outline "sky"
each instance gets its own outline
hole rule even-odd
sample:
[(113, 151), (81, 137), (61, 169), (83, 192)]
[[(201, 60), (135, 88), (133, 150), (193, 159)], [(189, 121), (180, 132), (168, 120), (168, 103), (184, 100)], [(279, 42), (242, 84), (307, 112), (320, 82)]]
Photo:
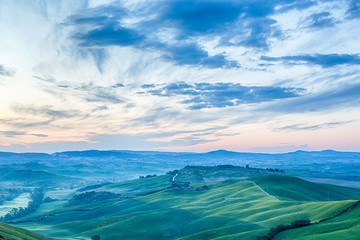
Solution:
[(0, 0), (0, 151), (31, 152), (49, 152), (92, 149), (115, 149), (205, 152), (220, 149), (248, 152), (286, 152), (300, 150), (319, 150), (360, 151), (360, 2), (356, 0), (252, 0), (186, 1), (126, 0), (120, 1), (98, 0)]

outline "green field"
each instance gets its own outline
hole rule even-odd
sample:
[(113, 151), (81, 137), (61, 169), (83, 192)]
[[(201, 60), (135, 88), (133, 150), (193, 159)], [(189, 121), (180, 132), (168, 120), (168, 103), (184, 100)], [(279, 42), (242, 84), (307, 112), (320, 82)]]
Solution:
[[(17, 225), (42, 234), (60, 239), (89, 239), (92, 235), (97, 234), (103, 239), (218, 239), (252, 239), (265, 234), (272, 228), (280, 224), (288, 224), (295, 220), (308, 219), (314, 223), (337, 215), (357, 202), (360, 195), (360, 189), (348, 188), (325, 184), (317, 184), (283, 174), (270, 175), (262, 170), (240, 168), (236, 169), (189, 167), (179, 171), (175, 179), (177, 183), (187, 181), (191, 182), (189, 187), (179, 187), (171, 180), (175, 177), (175, 172), (155, 177), (145, 178), (114, 184), (110, 184), (91, 190), (100, 192), (108, 191), (122, 195), (102, 201), (95, 201), (88, 204), (69, 207), (64, 207), (68, 200), (75, 194), (80, 194), (80, 192), (68, 194), (57, 201), (43, 204), (37, 211), (26, 217), (17, 220)], [(299, 229), (287, 230), (277, 235), (275, 239), (298, 239), (297, 236), (304, 236), (304, 239), (321, 239), (316, 235), (327, 230), (328, 237), (322, 239), (336, 239), (345, 230), (350, 237), (352, 232), (358, 233), (360, 224), (359, 211), (358, 207), (330, 220)]]
[(48, 240), (52, 238), (45, 237), (43, 236), (18, 227), (12, 226), (4, 223), (0, 223), (0, 239), (11, 240)]

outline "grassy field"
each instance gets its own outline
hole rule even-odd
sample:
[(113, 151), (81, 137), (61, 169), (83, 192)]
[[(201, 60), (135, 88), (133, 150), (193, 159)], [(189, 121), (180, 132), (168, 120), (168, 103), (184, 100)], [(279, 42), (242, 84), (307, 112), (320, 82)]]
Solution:
[(360, 235), (360, 225), (359, 221), (360, 217), (360, 205), (350, 211), (332, 219), (313, 225), (297, 229), (289, 230), (283, 232), (278, 235), (275, 239), (280, 240), (290, 240), (294, 239), (305, 240), (322, 240), (335, 239), (358, 240)]
[(0, 239), (11, 240), (49, 240), (52, 238), (45, 237), (43, 236), (18, 227), (12, 226), (4, 223), (0, 223)]
[[(74, 195), (69, 194), (57, 201), (43, 204), (37, 211), (28, 216), (17, 221), (19, 226), (50, 236), (62, 239), (89, 239), (92, 235), (97, 234), (103, 239), (179, 239), (185, 240), (196, 239), (254, 239), (258, 236), (266, 234), (270, 228), (275, 227), (280, 224), (288, 224), (294, 220), (309, 219), (312, 223), (336, 215), (354, 204), (360, 195), (360, 190), (324, 184), (313, 183), (283, 174), (271, 175), (265, 171), (266, 176), (261, 176), (260, 170), (240, 168), (238, 169), (198, 168), (186, 168), (178, 172), (174, 182), (185, 181), (191, 182), (189, 187), (177, 187), (172, 180), (175, 173), (102, 186), (94, 191), (108, 191), (122, 195), (120, 197), (73, 207), (64, 207), (65, 203)], [(322, 239), (338, 239), (336, 234), (342, 226), (349, 231), (359, 231), (360, 218), (358, 209), (354, 209), (349, 212), (336, 218), (315, 225), (300, 229), (289, 230), (277, 235), (278, 239), (294, 239), (301, 232), (308, 239), (321, 239), (316, 237), (320, 228), (326, 228), (330, 237)], [(304, 234), (301, 229), (308, 229)]]

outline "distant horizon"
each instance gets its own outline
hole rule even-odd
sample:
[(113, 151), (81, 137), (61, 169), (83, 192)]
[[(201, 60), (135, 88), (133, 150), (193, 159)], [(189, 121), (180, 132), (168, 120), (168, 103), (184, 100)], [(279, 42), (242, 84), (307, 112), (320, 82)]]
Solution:
[(223, 149), (219, 149), (215, 150), (202, 152), (188, 151), (179, 152), (177, 151), (152, 150), (140, 150), (118, 149), (85, 149), (83, 150), (67, 150), (51, 152), (36, 152), (38, 151), (33, 152), (29, 151), (30, 152), (24, 152), (4, 151), (0, 150), (0, 153), (10, 153), (23, 154), (32, 153), (49, 154), (49, 155), (57, 153), (72, 152), (89, 152), (93, 151), (102, 152), (149, 152), (170, 153), (189, 153), (202, 154), (218, 152), (226, 152), (239, 153), (260, 154), (283, 154), (301, 152), (330, 152), (351, 153), (360, 153), (360, 151), (346, 151), (329, 149), (317, 150), (298, 150), (286, 152), (259, 152), (239, 151), (235, 151)]

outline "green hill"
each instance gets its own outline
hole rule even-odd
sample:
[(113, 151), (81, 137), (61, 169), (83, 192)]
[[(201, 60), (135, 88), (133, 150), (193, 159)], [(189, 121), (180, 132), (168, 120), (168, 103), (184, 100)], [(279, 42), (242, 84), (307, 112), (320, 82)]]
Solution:
[[(72, 206), (67, 203), (73, 197), (50, 203), (43, 203), (38, 211), (26, 217), (16, 220), (19, 226), (36, 231), (42, 234), (62, 239), (87, 239), (96, 234), (103, 239), (180, 239), (184, 240), (197, 239), (254, 239), (258, 236), (266, 234), (270, 228), (283, 224), (288, 224), (295, 220), (308, 219), (312, 222), (316, 222), (335, 216), (354, 204), (359, 195), (360, 190), (310, 182), (297, 178), (284, 175), (272, 175), (260, 176), (260, 170), (212, 168), (187, 168), (160, 176), (140, 179), (114, 184), (107, 184), (91, 190), (99, 193), (112, 192), (118, 194), (113, 198), (102, 201), (85, 201), (83, 205)], [(320, 226), (331, 229), (325, 222), (308, 227), (316, 229)], [(243, 179), (229, 179), (227, 178), (241, 178), (245, 175), (258, 177)], [(356, 218), (351, 224), (360, 224), (360, 219)], [(211, 176), (211, 182), (204, 182)], [(344, 214), (343, 221), (349, 220)], [(228, 179), (223, 181), (215, 181), (216, 179)], [(328, 201), (328, 192), (330, 192), (330, 201)], [(291, 233), (297, 229), (287, 231)], [(188, 180), (191, 185), (185, 184)], [(339, 217), (339, 227), (341, 222)]]
[(335, 239), (354, 240), (358, 240), (360, 235), (360, 226), (359, 222), (360, 216), (360, 204), (357, 204), (355, 207), (341, 215), (325, 221), (309, 226), (285, 231), (277, 235), (275, 239), (280, 240), (290, 240), (294, 239), (305, 240), (322, 240)]
[(360, 199), (360, 189), (349, 188), (347, 187), (343, 187), (327, 184), (322, 184), (310, 182), (296, 177), (287, 176), (271, 175), (266, 176), (261, 176), (249, 179), (253, 181), (270, 194), (274, 195), (283, 200), (306, 201), (337, 201), (351, 199)]
[(53, 238), (46, 237), (39, 234), (34, 233), (24, 229), (6, 224), (4, 223), (0, 223), (0, 239), (11, 240), (49, 240)]

